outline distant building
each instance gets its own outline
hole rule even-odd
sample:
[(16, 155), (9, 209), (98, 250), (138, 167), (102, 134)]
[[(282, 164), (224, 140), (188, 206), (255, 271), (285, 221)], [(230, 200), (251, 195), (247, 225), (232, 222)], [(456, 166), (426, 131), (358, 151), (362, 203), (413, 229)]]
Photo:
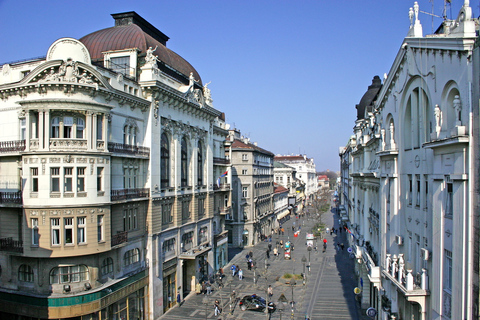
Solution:
[(276, 155), (274, 160), (295, 168), (296, 174), (296, 178), (302, 180), (305, 184), (305, 194), (307, 198), (318, 190), (318, 186), (316, 176), (316, 169), (314, 161), (312, 158), (309, 158), (305, 155)]
[(230, 130), (229, 140), (232, 141), (226, 150), (231, 163), (232, 199), (232, 214), (231, 219), (226, 221), (226, 228), (229, 232), (229, 240), (232, 246), (251, 246), (261, 241), (262, 237), (269, 235), (276, 222), (276, 217), (274, 214), (274, 187), (273, 160), (274, 154), (260, 147), (255, 143), (251, 143), (247, 138), (242, 137), (238, 130)]

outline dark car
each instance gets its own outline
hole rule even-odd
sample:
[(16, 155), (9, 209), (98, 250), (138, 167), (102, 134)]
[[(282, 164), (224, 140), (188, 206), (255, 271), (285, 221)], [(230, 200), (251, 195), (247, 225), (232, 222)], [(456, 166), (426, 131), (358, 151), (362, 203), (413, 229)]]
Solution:
[[(263, 298), (254, 294), (253, 295), (249, 295), (245, 296), (240, 300), (239, 304), (241, 311), (250, 310), (264, 312), (267, 305), (266, 300)], [(276, 310), (276, 306), (273, 302), (269, 302), (268, 305), (268, 313), (272, 313)]]

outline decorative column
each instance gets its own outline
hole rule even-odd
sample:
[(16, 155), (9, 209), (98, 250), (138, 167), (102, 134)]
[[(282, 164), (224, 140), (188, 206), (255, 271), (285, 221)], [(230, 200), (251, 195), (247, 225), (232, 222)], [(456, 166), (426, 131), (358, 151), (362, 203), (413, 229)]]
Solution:
[(428, 284), (429, 278), (426, 269), (422, 268), (421, 282), (421, 286), (422, 290), (428, 290), (429, 288)]
[(414, 279), (412, 274), (412, 270), (407, 270), (406, 281), (406, 287), (407, 291), (409, 291), (413, 290), (414, 286)]
[(399, 262), (398, 278), (398, 282), (403, 283), (404, 277), (405, 268), (405, 264), (403, 256), (403, 254), (400, 254), (399, 257), (398, 264)]

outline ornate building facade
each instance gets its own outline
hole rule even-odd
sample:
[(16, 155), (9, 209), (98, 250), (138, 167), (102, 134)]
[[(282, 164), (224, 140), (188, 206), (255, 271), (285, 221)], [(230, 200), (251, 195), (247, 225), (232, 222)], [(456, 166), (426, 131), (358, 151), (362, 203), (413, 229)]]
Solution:
[(423, 36), (417, 2), (410, 10), (410, 29), (382, 85), (377, 76), (359, 105), (354, 137), (341, 154), (343, 171), (347, 172), (349, 152), (352, 160), (349, 176), (353, 185), (346, 185), (347, 178), (343, 177), (343, 192), (348, 198), (343, 201), (349, 208), (346, 224), (351, 233), (350, 239), (357, 261), (357, 270), (363, 285), (362, 308), (374, 307), (378, 312), (377, 319), (479, 319), (479, 263), (478, 202), (478, 118), (479, 81), (478, 50), (475, 44), (478, 34), (478, 21), (472, 17), (469, 1), (465, 1), (456, 20), (445, 20), (433, 35)]
[(239, 130), (230, 130), (229, 135), (230, 143), (226, 151), (231, 163), (232, 199), (232, 216), (231, 220), (226, 221), (226, 227), (229, 232), (229, 240), (232, 246), (249, 246), (257, 244), (261, 240), (263, 236), (268, 236), (276, 223), (276, 216), (274, 213), (274, 196), (273, 153), (259, 147), (255, 143), (251, 143), (248, 139), (241, 137)]
[[(44, 319), (80, 317), (84, 319), (119, 319), (127, 316), (131, 319), (155, 319), (175, 304), (177, 294), (186, 295), (199, 280), (226, 263), (227, 250), (221, 210), (229, 200), (229, 188), (218, 189), (213, 186), (216, 175), (228, 167), (222, 148), (227, 132), (223, 114), (214, 108), (210, 91), (193, 67), (188, 62), (165, 46), (169, 38), (134, 12), (114, 14), (115, 26), (92, 33), (80, 39), (62, 38), (51, 45), (45, 58), (2, 65), (0, 75), (0, 110), (1, 116), (0, 155), (0, 295), (1, 317), (30, 317)], [(216, 204), (217, 191), (223, 201)]]

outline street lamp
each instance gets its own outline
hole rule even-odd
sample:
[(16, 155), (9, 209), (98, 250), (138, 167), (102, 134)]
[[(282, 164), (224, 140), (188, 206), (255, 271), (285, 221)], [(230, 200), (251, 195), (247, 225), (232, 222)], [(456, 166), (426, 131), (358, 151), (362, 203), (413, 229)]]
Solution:
[(293, 297), (294, 297), (293, 294), (294, 288), (296, 284), (296, 282), (294, 278), (293, 277), (291, 283), (290, 281), (292, 296), (292, 298), (290, 304), (291, 302), (291, 319), (294, 319), (294, 305), (295, 303)]
[(284, 301), (281, 301), (280, 298), (277, 302), (278, 310), (280, 313), (280, 320), (282, 320), (282, 316), (284, 309)]
[(202, 300), (202, 302), (205, 306), (205, 319), (207, 320), (207, 315), (208, 311), (207, 309), (209, 301), (207, 297), (205, 296)]
[(256, 276), (256, 267), (257, 269), (256, 264), (256, 260), (253, 260), (254, 277), (254, 283), (255, 285), (257, 281)]
[(305, 256), (306, 255), (304, 255), (301, 260), (303, 264), (303, 285), (305, 285), (306, 276), (305, 269), (305, 265), (307, 260)]

